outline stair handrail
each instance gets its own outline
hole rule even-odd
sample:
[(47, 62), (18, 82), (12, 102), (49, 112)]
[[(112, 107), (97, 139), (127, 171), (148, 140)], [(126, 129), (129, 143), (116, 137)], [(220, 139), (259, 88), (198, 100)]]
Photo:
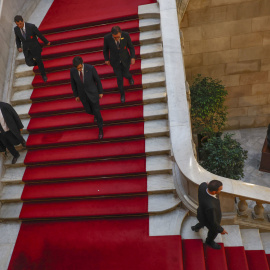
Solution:
[[(199, 165), (194, 155), (196, 155), (192, 138), (192, 134), (189, 103), (189, 89), (187, 85), (182, 51), (180, 37), (180, 33), (177, 10), (177, 0), (159, 0), (161, 29), (163, 44), (163, 49), (164, 65), (166, 80), (168, 111), (168, 116), (172, 149), (172, 157), (175, 162), (173, 170), (176, 188), (178, 194), (184, 204), (191, 212), (195, 213), (197, 206), (197, 191), (199, 184), (216, 179), (222, 181), (223, 185), (223, 191), (220, 197), (224, 217), (233, 222), (239, 217), (244, 218), (252, 216), (253, 219), (246, 219), (247, 223), (252, 226), (255, 220), (256, 227), (258, 222), (265, 221), (264, 228), (270, 229), (270, 224), (267, 220), (267, 216), (264, 212), (263, 204), (270, 204), (270, 188), (218, 176), (209, 172)], [(255, 201), (256, 204), (253, 210), (249, 208), (247, 200)]]

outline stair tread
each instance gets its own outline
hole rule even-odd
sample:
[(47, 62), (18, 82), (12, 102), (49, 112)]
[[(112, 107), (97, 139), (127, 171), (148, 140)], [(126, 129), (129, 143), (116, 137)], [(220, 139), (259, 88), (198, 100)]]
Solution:
[(266, 255), (264, 250), (245, 250), (247, 260), (249, 268), (249, 270), (259, 270), (257, 269), (264, 270), (269, 270), (269, 267)]
[(241, 235), (244, 247), (246, 251), (249, 250), (263, 250), (263, 248), (260, 236), (259, 231), (258, 229), (241, 229)]
[[(52, 44), (60, 44), (77, 40), (90, 39), (104, 36), (106, 34), (111, 32), (111, 28), (115, 25), (117, 25), (124, 31), (139, 31), (139, 20), (138, 19), (116, 23), (101, 25), (93, 27), (89, 27), (80, 29), (76, 29), (57, 33), (44, 35)], [(153, 22), (149, 20), (148, 19), (149, 23)], [(147, 22), (144, 23), (147, 24)]]
[(77, 160), (82, 160), (101, 159), (113, 157), (124, 156), (131, 156), (147, 154), (162, 152), (170, 150), (170, 143), (168, 138), (164, 137), (159, 137), (157, 138), (139, 139), (139, 140), (102, 143), (83, 145), (71, 146), (56, 148), (45, 149), (31, 150), (28, 151), (24, 162), (26, 165), (30, 165), (52, 163), (56, 164), (60, 162), (69, 162)]
[[(245, 251), (243, 246), (231, 246), (229, 247), (225, 247), (226, 261), (227, 261), (228, 269), (231, 270), (249, 270), (249, 269), (246, 256)], [(228, 225), (227, 227), (229, 227)]]
[[(115, 159), (111, 160), (77, 163), (65, 165), (44, 166), (40, 167), (27, 167), (24, 173), (22, 180), (25, 182), (32, 181), (32, 182), (47, 181), (54, 181), (72, 179), (94, 179), (106, 177), (112, 177), (138, 174), (153, 173), (158, 173), (170, 171), (172, 168), (172, 164), (170, 159), (164, 155), (159, 156), (152, 156), (145, 158), (119, 159), (121, 160)], [(155, 162), (159, 162), (159, 166), (157, 167)]]
[[(95, 51), (101, 51), (103, 48), (104, 39), (102, 38), (98, 38), (98, 39), (79, 41), (81, 42), (76, 42), (64, 44), (56, 45), (51, 47), (49, 46), (43, 48), (42, 53), (42, 58), (47, 59), (64, 56), (70, 55), (74, 55), (80, 53)], [(139, 44), (140, 37), (140, 33), (131, 33), (130, 35), (131, 41), (132, 39), (133, 44)], [(150, 35), (144, 35), (145, 39), (149, 39)], [(152, 33), (151, 36), (155, 35), (159, 35), (156, 33)]]

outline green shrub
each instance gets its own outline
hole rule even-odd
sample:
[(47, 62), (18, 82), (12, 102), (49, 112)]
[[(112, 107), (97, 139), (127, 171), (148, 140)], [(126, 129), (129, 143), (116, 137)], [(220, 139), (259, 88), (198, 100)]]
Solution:
[(225, 134), (224, 138), (220, 137), (211, 137), (208, 141), (204, 143), (200, 151), (201, 157), (200, 165), (208, 171), (221, 176), (233, 179), (238, 180), (244, 176), (243, 172), (245, 160), (247, 159), (247, 151), (242, 148), (239, 142), (233, 139), (232, 138), (233, 134)]
[(213, 137), (216, 133), (220, 133), (224, 127), (225, 123), (227, 119), (227, 109), (224, 103), (227, 92), (225, 89), (224, 85), (222, 85), (220, 80), (215, 80), (211, 78), (207, 77), (203, 77), (199, 74), (194, 80), (193, 84), (190, 88), (191, 102), (191, 114), (192, 124), (194, 132), (200, 134), (209, 138)]

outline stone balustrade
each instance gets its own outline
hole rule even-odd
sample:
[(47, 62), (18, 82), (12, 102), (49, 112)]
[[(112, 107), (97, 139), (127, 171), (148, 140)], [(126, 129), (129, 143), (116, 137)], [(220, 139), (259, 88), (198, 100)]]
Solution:
[[(197, 161), (193, 143), (190, 116), (189, 111), (190, 105), (188, 101), (189, 97), (189, 91), (187, 86), (180, 37), (178, 21), (177, 6), (178, 0), (159, 0), (164, 57), (169, 117), (170, 133), (172, 149), (172, 158), (175, 162), (173, 170), (175, 183), (177, 192), (183, 203), (191, 212), (196, 213), (197, 203), (197, 192), (199, 184), (203, 182), (208, 182), (214, 179), (222, 181), (223, 185), (223, 191), (220, 195), (221, 204), (223, 215), (223, 223), (228, 224), (238, 224), (265, 229), (270, 229), (270, 223), (267, 218), (269, 216), (265, 212), (263, 204), (270, 205), (270, 188), (234, 180), (218, 176), (211, 173), (202, 168)], [(255, 203), (255, 207), (250, 206)]]

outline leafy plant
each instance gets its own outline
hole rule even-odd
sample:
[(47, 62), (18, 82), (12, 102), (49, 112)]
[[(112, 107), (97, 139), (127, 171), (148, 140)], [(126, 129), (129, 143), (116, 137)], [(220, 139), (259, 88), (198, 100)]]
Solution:
[(245, 160), (247, 159), (247, 151), (242, 148), (239, 142), (232, 138), (233, 134), (225, 134), (224, 138), (220, 137), (211, 137), (208, 141), (204, 143), (200, 151), (201, 155), (201, 159), (200, 164), (207, 170), (217, 175), (233, 179), (238, 180), (244, 176), (243, 172)]
[(213, 137), (217, 133), (221, 132), (224, 127), (225, 123), (227, 119), (227, 109), (224, 104), (225, 98), (228, 93), (225, 89), (224, 85), (222, 85), (220, 80), (215, 80), (209, 77), (203, 77), (199, 74), (194, 80), (193, 84), (190, 88), (191, 102), (191, 116), (193, 128), (196, 133), (200, 134), (209, 138)]

